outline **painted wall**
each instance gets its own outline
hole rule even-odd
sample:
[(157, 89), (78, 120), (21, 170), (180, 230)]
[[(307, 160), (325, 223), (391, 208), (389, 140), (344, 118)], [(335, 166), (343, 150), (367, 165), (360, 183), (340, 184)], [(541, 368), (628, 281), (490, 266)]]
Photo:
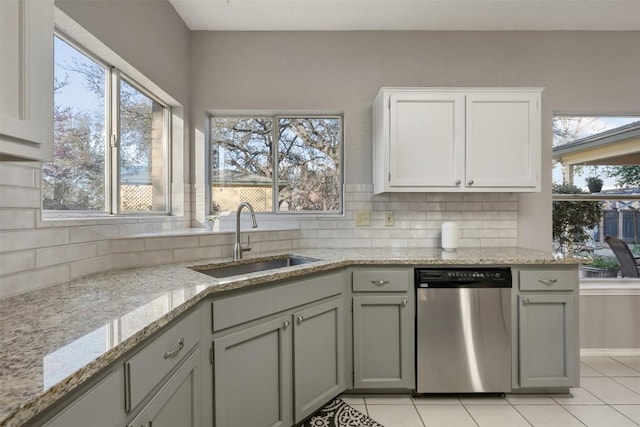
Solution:
[[(343, 112), (345, 117), (346, 183), (360, 189), (358, 204), (347, 205), (346, 220), (351, 220), (354, 210), (372, 208), (374, 218), (382, 217), (382, 211), (409, 199), (408, 225), (405, 230), (394, 231), (381, 226), (368, 232), (389, 240), (391, 245), (412, 245), (409, 229), (430, 229), (426, 235), (416, 230), (416, 239), (429, 239), (415, 244), (437, 246), (439, 221), (450, 219), (475, 221), (473, 226), (484, 240), (468, 240), (467, 244), (522, 246), (549, 250), (551, 239), (551, 127), (553, 111), (613, 113), (640, 112), (640, 50), (640, 32), (364, 32), (193, 32), (191, 40), (191, 100), (195, 127), (194, 140), (195, 159), (202, 158), (205, 110), (274, 110), (278, 111), (323, 110)], [(441, 196), (423, 195), (393, 196), (383, 201), (367, 195), (371, 182), (371, 103), (381, 86), (546, 86), (543, 96), (543, 164), (542, 193), (515, 196), (517, 203), (506, 205), (502, 219), (491, 198), (474, 195), (447, 206), (437, 206)], [(202, 166), (196, 163), (192, 182), (202, 182)], [(367, 232), (359, 229), (338, 234), (348, 239)], [(443, 208), (444, 217), (430, 218), (428, 214)], [(492, 212), (465, 218), (474, 209)], [(204, 209), (203, 192), (196, 194), (198, 206)], [(362, 245), (384, 244), (370, 240)], [(495, 235), (494, 230), (502, 230), (503, 236)]]

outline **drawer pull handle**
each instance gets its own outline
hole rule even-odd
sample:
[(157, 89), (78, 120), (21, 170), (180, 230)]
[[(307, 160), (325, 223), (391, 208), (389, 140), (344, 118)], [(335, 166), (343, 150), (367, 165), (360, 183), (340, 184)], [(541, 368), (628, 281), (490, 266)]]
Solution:
[(389, 284), (389, 281), (387, 280), (372, 280), (371, 283), (377, 286), (381, 286)]
[(473, 180), (469, 180), (468, 183), (469, 186), (474, 184), (474, 181)]
[(530, 302), (529, 298), (524, 297), (522, 301), (524, 305), (529, 304)]
[(286, 319), (283, 323), (282, 327), (283, 329), (287, 329), (290, 324), (291, 323), (287, 320)]
[(538, 279), (538, 282), (545, 285), (550, 286), (557, 282), (557, 279), (553, 278), (555, 279)]
[(172, 358), (176, 356), (183, 349), (184, 345), (184, 338), (180, 338), (178, 341), (178, 348), (174, 350), (170, 351), (165, 351), (164, 355), (164, 359)]
[(298, 316), (297, 319), (297, 323), (300, 324), (302, 323), (304, 319), (303, 316)]
[(403, 299), (402, 304), (404, 306), (406, 306), (408, 302), (407, 303), (407, 299)]
[(461, 183), (461, 179), (460, 181), (459, 179), (455, 181), (455, 185), (458, 185), (458, 187)]

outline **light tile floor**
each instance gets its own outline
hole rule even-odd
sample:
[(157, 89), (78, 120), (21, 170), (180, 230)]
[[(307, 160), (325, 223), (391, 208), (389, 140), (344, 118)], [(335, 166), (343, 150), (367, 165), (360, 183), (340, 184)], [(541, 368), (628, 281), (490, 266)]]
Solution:
[(581, 357), (581, 388), (571, 389), (572, 397), (546, 396), (526, 396), (510, 395), (492, 398), (482, 397), (458, 397), (361, 396), (343, 395), (342, 399), (353, 407), (387, 427), (585, 427), (640, 427), (640, 355), (619, 357)]

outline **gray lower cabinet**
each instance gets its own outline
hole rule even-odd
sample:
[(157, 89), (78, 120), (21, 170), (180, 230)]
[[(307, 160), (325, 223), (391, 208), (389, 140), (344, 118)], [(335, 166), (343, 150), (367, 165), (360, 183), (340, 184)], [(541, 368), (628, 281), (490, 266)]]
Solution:
[(517, 356), (513, 362), (517, 364), (515, 388), (530, 389), (542, 389), (575, 387), (579, 385), (578, 293), (578, 275), (577, 266), (550, 266), (546, 267), (523, 267), (518, 270), (519, 286), (516, 291), (517, 323), (517, 335), (513, 337), (517, 344)]
[(116, 369), (110, 373), (44, 425), (50, 427), (90, 426), (97, 425), (108, 427), (116, 427), (124, 425), (125, 421), (125, 414), (123, 406), (124, 375), (121, 369)]
[(288, 427), (292, 425), (291, 396), (291, 323), (290, 316), (282, 316), (213, 340), (214, 358), (214, 410), (216, 427)]
[(413, 352), (413, 324), (412, 311), (406, 295), (387, 295), (383, 296), (353, 296), (353, 340), (354, 362), (354, 388), (358, 389), (375, 388), (412, 388), (414, 384), (412, 364), (414, 359)]
[(570, 294), (520, 294), (519, 299), (519, 373), (520, 386), (524, 388), (555, 387), (569, 387), (577, 385), (577, 350), (573, 344), (577, 334), (575, 318), (574, 296)]
[(353, 303), (353, 388), (358, 389), (415, 389), (415, 326), (414, 322), (415, 302), (412, 278), (413, 268), (396, 268), (364, 268), (354, 269), (352, 279)]
[(195, 427), (199, 425), (199, 376), (200, 376), (198, 360), (199, 356), (197, 347), (153, 398), (127, 426), (132, 427)]
[(344, 342), (345, 330), (343, 308), (343, 298), (338, 298), (303, 310), (298, 311), (293, 314), (294, 323), (293, 336), (294, 350), (294, 421), (298, 423), (346, 389), (345, 373)]
[(214, 426), (219, 427), (289, 427), (310, 415), (344, 390), (346, 383), (344, 272), (340, 271), (289, 282), (242, 294), (216, 299), (212, 303), (214, 386)]

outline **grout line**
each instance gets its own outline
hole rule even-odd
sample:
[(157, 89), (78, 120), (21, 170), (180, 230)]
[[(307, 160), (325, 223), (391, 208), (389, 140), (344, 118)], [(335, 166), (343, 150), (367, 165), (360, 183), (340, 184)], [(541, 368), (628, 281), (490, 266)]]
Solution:
[(622, 383), (621, 383), (615, 379), (618, 378), (639, 378), (637, 377), (612, 377), (611, 379), (616, 383), (627, 389), (633, 393), (640, 396), (640, 394), (638, 393), (634, 390)]
[(411, 401), (414, 408), (423, 427), (426, 427), (426, 423), (425, 422), (422, 418), (422, 416), (418, 410), (415, 402), (413, 398), (413, 396), (411, 396)]
[(629, 420), (634, 424), (636, 425), (640, 425), (640, 424), (638, 424), (632, 419), (625, 414), (619, 411), (612, 405), (607, 405), (609, 406), (615, 411), (620, 414), (624, 417)]

